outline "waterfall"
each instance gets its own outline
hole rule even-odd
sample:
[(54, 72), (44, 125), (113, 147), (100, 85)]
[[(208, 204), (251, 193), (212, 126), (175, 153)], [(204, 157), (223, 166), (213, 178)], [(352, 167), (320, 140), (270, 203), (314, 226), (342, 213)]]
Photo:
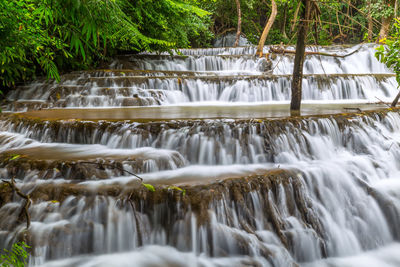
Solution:
[[(400, 234), (400, 182), (400, 113), (398, 109), (373, 110), (309, 116), (256, 118), (250, 113), (242, 118), (216, 118), (178, 119), (160, 120), (144, 119), (102, 120), (81, 118), (71, 111), (69, 119), (38, 118), (28, 114), (3, 114), (0, 121), (0, 179), (15, 178), (17, 186), (33, 200), (29, 211), (32, 224), (28, 230), (20, 209), (25, 201), (12, 193), (10, 188), (3, 185), (0, 189), (0, 216), (7, 219), (0, 221), (0, 247), (5, 248), (19, 240), (27, 240), (31, 247), (29, 266), (315, 266), (398, 266), (400, 259), (398, 253)], [(229, 103), (240, 111), (244, 109), (241, 103), (286, 103), (290, 96), (290, 55), (270, 59), (282, 68), (261, 74), (256, 66), (261, 59), (244, 55), (253, 54), (254, 47), (181, 50), (179, 55), (157, 55), (145, 54), (121, 56), (114, 61), (111, 71), (99, 70), (66, 74), (60, 84), (38, 80), (9, 94), (7, 107), (8, 111), (42, 108), (44, 113), (54, 111), (50, 107), (81, 107), (86, 114), (98, 111), (87, 107), (120, 107), (123, 101), (132, 101), (128, 106), (146, 106), (133, 101), (150, 101), (145, 105), (161, 105), (167, 110), (184, 103), (216, 102)], [(307, 101), (319, 101), (326, 105), (346, 100), (351, 104), (374, 102), (375, 96), (385, 101), (397, 93), (394, 75), (373, 59), (373, 47), (365, 44), (352, 56), (337, 59), (308, 56), (303, 96)], [(320, 47), (314, 49), (343, 54), (351, 52), (355, 47)], [(155, 187), (155, 193), (143, 186), (139, 178)], [(130, 108), (136, 112), (142, 108)]]
[[(176, 105), (183, 103), (198, 105), (209, 103), (221, 105), (228, 103), (261, 103), (268, 104), (290, 100), (291, 73), (293, 66), (293, 55), (275, 55), (267, 59), (255, 57), (255, 47), (225, 48), (182, 50), (180, 55), (157, 54), (144, 54), (120, 56), (103, 70), (78, 72), (64, 75), (60, 83), (39, 80), (15, 90), (8, 95), (5, 110), (18, 111), (42, 108), (87, 107), (114, 107)], [(374, 56), (374, 47), (370, 45), (345, 48), (337, 47), (317, 47), (312, 50), (327, 52), (332, 54), (345, 55), (356, 51), (348, 57), (340, 58), (312, 55), (307, 56), (304, 64), (303, 99), (306, 103), (314, 101), (325, 103), (349, 100), (360, 103), (370, 103), (380, 101), (389, 102), (397, 93), (397, 85), (394, 74), (377, 61)]]

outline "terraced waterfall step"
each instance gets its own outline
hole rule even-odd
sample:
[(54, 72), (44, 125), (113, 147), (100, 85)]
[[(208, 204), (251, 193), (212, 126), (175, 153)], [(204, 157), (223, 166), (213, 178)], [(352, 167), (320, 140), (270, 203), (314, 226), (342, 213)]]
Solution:
[[(225, 49), (182, 50), (182, 55), (166, 55), (142, 54), (119, 56), (116, 62), (104, 65), (104, 69), (70, 73), (63, 75), (59, 84), (40, 80), (15, 90), (8, 95), (4, 110), (19, 111), (48, 108), (81, 107), (113, 107), (175, 105), (185, 103), (203, 103), (208, 102), (231, 103), (268, 103), (289, 101), (290, 97), (290, 89), (293, 55), (270, 55), (266, 58), (259, 58), (250, 53), (255, 47), (248, 48)], [(390, 102), (397, 92), (397, 86), (393, 72), (387, 69), (375, 59), (373, 45), (350, 47), (315, 47), (310, 50), (319, 50), (344, 55), (352, 51), (356, 53), (344, 58), (310, 55), (305, 62), (303, 89), (303, 100), (333, 101), (348, 100), (368, 102)]]
[[(260, 58), (256, 56), (256, 47), (245, 48), (182, 50), (183, 55), (169, 55), (165, 54), (159, 55), (149, 54), (129, 55), (121, 56), (109, 64), (105, 64), (101, 67), (116, 69), (139, 69), (190, 71), (226, 71), (230, 72), (235, 71), (262, 71), (260, 72), (270, 71), (274, 74), (287, 74), (292, 73), (294, 55), (290, 54), (280, 55), (272, 54), (267, 58)], [(369, 44), (364, 46), (332, 47), (313, 47), (307, 51), (319, 51), (334, 54), (345, 55), (356, 52), (345, 58), (330, 57), (314, 55), (307, 55), (305, 59), (304, 68), (304, 74), (321, 73), (326, 73), (330, 74), (339, 73), (387, 73), (392, 71), (387, 69), (377, 61), (374, 55), (374, 45)], [(269, 48), (265, 48), (264, 52), (269, 54)]]
[[(8, 248), (17, 241), (24, 240), (31, 246), (29, 266), (59, 267), (64, 266), (206, 266), (325, 267), (360, 266), (365, 262), (383, 266), (396, 267), (400, 259), (400, 194), (400, 108), (389, 108), (387, 104), (398, 92), (394, 74), (374, 59), (374, 44), (356, 46), (309, 47), (309, 51), (320, 51), (344, 55), (356, 51), (348, 57), (339, 58), (311, 55), (306, 58), (301, 116), (291, 116), (289, 110), (292, 55), (272, 55), (262, 58), (254, 57), (255, 47), (196, 49), (184, 49), (168, 54), (140, 54), (119, 56), (99, 69), (65, 74), (59, 83), (39, 79), (9, 93), (0, 120), (0, 197), (0, 248)], [(13, 193), (12, 180), (22, 194)]]
[[(209, 101), (238, 103), (290, 101), (290, 87), (291, 79), (290, 75), (233, 75), (179, 76), (116, 76), (108, 77), (75, 78), (72, 83), (66, 81), (60, 84), (39, 84), (18, 90), (8, 96), (8, 104), (5, 109), (18, 111), (28, 109), (64, 107), (137, 106), (167, 105), (194, 102), (202, 103)], [(313, 74), (306, 75), (303, 84), (303, 97), (304, 101), (311, 100), (328, 101), (349, 100), (369, 102), (385, 101), (389, 102), (397, 93), (395, 76), (391, 74), (333, 74), (327, 75)]]
[[(213, 102), (200, 105), (178, 105), (172, 106), (138, 107), (106, 108), (97, 108), (85, 109), (81, 108), (57, 109), (47, 109), (17, 113), (23, 117), (53, 120), (61, 119), (64, 120), (82, 120), (99, 121), (103, 120), (114, 121), (119, 121), (123, 120), (135, 122), (186, 120), (194, 120), (199, 119), (203, 120), (212, 119), (253, 119), (276, 118), (284, 118), (290, 116), (289, 103), (281, 104), (283, 103), (265, 104), (261, 103), (256, 105), (242, 104), (222, 104)], [(312, 101), (302, 104), (301, 115), (331, 114), (383, 109), (388, 107), (389, 103), (372, 104), (366, 103), (341, 102), (332, 104), (326, 104)]]
[[(389, 162), (395, 163), (399, 155), (396, 129), (400, 129), (400, 115), (396, 109), (379, 110), (335, 115), (297, 117), (269, 120), (245, 120), (183, 121), (134, 123), (130, 122), (50, 121), (26, 118), (15, 115), (3, 115), (1, 130), (2, 153), (0, 175), (4, 178), (16, 175), (20, 189), (30, 194), (33, 204), (30, 210), (32, 225), (28, 232), (24, 231), (24, 219), (18, 215), (23, 202), (12, 196), (9, 188), (3, 185), (0, 194), (1, 201), (0, 213), (11, 220), (0, 224), (0, 239), (5, 244), (16, 239), (2, 239), (7, 236), (24, 239), (34, 246), (32, 263), (87, 254), (108, 253), (160, 244), (168, 245), (177, 254), (192, 251), (211, 256), (203, 259), (212, 263), (215, 257), (225, 257), (234, 253), (236, 259), (224, 258), (231, 263), (243, 264), (249, 260), (255, 264), (294, 264), (298, 262), (308, 262), (342, 253), (342, 249), (350, 250), (362, 245), (364, 249), (374, 249), (379, 244), (387, 244), (400, 237), (397, 227), (397, 207), (387, 204), (394, 195), (386, 194), (393, 184), (380, 183), (382, 172), (391, 177), (397, 170), (386, 167)], [(164, 170), (157, 169), (161, 163), (149, 164), (147, 169), (140, 167), (147, 159), (137, 159), (122, 155), (120, 147), (130, 153), (146, 146), (156, 151), (147, 161), (159, 158), (161, 150), (174, 152), (184, 161), (181, 166), (174, 164), (166, 165)], [(370, 207), (367, 211), (359, 208), (348, 213), (341, 208), (356, 200)], [(145, 182), (155, 185), (155, 192), (148, 191), (135, 176), (120, 170), (135, 171)], [(64, 266), (97, 259), (80, 257), (65, 260)], [(77, 155), (93, 155), (89, 146), (95, 146), (99, 154), (91, 159), (79, 159)], [(29, 153), (30, 149), (46, 149), (50, 146), (53, 154)], [(347, 227), (349, 235), (336, 235), (336, 228)], [(103, 160), (104, 156), (112, 151), (121, 158)], [(329, 217), (332, 212), (341, 213), (347, 220)], [(347, 241), (350, 236), (354, 239), (344, 248), (336, 245)], [(297, 244), (307, 240), (312, 249)], [(67, 160), (68, 150), (76, 154)], [(364, 231), (371, 233), (366, 240)], [(155, 253), (162, 253), (162, 249), (155, 249)], [(362, 167), (362, 173), (353, 171)], [(75, 146), (82, 150), (69, 150)], [(359, 219), (366, 223), (359, 226)], [(13, 160), (16, 153), (21, 156)], [(337, 171), (342, 175), (338, 180)]]

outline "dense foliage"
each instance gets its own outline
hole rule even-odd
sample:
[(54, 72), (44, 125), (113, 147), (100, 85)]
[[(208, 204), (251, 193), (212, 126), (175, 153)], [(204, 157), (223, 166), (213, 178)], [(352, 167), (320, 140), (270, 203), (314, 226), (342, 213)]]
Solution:
[(2, 254), (0, 256), (0, 266), (3, 267), (23, 267), (27, 265), (27, 261), (28, 255), (27, 249), (30, 248), (27, 244), (23, 242), (18, 242), (20, 243), (14, 243), (11, 249), (11, 250), (4, 249)]
[[(199, 47), (210, 46), (213, 38), (236, 31), (238, 19), (235, 0), (58, 0), (0, 0), (0, 86), (12, 88), (17, 83), (32, 79), (40, 75), (45, 75), (49, 78), (59, 79), (60, 72), (94, 67), (103, 59), (118, 53), (128, 51), (163, 51), (184, 47)], [(375, 41), (378, 36), (381, 20), (395, 16), (395, 0), (354, 0), (344, 1), (318, 0), (318, 6), (320, 15), (313, 20), (307, 40), (309, 44), (353, 43), (366, 40)], [(278, 14), (266, 42), (271, 44), (294, 44), (296, 40), (299, 0), (276, 0), (278, 7)], [(242, 34), (251, 42), (256, 44), (271, 12), (271, 0), (240, 0), (242, 16)]]
[(394, 30), (390, 38), (384, 40), (385, 45), (381, 45), (381, 46), (377, 48), (376, 56), (380, 62), (384, 63), (387, 67), (392, 69), (396, 74), (396, 79), (399, 86), (400, 84), (400, 20), (397, 19), (393, 26)]
[[(394, 15), (394, 0), (356, 0), (342, 1), (318, 0), (318, 4), (321, 14), (319, 19), (313, 23), (308, 37), (309, 43), (316, 44), (349, 43), (353, 43), (362, 42), (366, 37), (368, 30), (368, 23), (371, 23), (373, 32), (373, 40), (377, 37), (380, 26), (380, 22), (383, 17), (388, 17)], [(257, 43), (260, 35), (271, 12), (271, 0), (241, 0), (242, 14), (242, 24), (243, 34), (253, 43)], [(297, 22), (295, 17), (299, 2), (298, 0), (276, 0), (278, 8), (278, 15), (266, 43), (272, 43), (279, 44), (280, 42), (292, 44), (296, 42), (296, 28), (292, 26)], [(235, 5), (235, 1), (204, 1), (199, 5), (212, 13), (213, 31), (217, 36), (228, 31), (234, 32), (237, 25), (237, 17)], [(368, 21), (368, 15), (371, 15), (371, 21)]]
[(81, 69), (94, 65), (98, 60), (121, 50), (137, 51), (148, 50), (167, 50), (176, 47), (190, 46), (190, 40), (202, 35), (204, 39), (212, 37), (207, 30), (207, 12), (187, 2), (178, 0), (161, 0), (157, 1), (143, 0), (0, 0), (0, 83), (4, 86), (11, 87), (17, 82), (31, 79), (38, 75), (46, 74), (50, 78), (59, 79), (59, 70)]
[[(147, 50), (152, 50), (156, 49), (161, 50), (168, 48), (195, 46), (205, 45), (213, 37), (208, 28), (209, 24), (208, 12), (199, 8), (195, 5), (188, 2), (184, 2), (168, 0), (159, 1), (147, 0), (130, 0), (124, 2), (123, 6), (126, 13), (136, 24), (139, 30), (147, 36), (155, 39), (166, 40), (170, 43), (166, 47), (164, 42), (157, 46), (143, 47)], [(198, 42), (202, 40), (204, 42)]]

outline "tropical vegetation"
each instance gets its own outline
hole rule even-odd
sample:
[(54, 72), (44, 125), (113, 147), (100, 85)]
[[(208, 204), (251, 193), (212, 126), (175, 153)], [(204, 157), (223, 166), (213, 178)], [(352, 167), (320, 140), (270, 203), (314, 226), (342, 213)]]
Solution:
[[(256, 44), (271, 13), (271, 4), (270, 0), (129, 0), (0, 0), (0, 87), (11, 88), (20, 83), (42, 76), (58, 80), (62, 72), (78, 69), (94, 68), (100, 62), (118, 53), (149, 51), (169, 51), (173, 49), (185, 47), (206, 47), (212, 45), (212, 40), (231, 32), (235, 32), (238, 26), (238, 14), (236, 6), (240, 3), (241, 11), (241, 34), (251, 42)], [(367, 41), (385, 40), (391, 27), (393, 18), (397, 16), (397, 5), (395, 0), (363, 0), (333, 1), (321, 0), (317, 2), (319, 15), (313, 22), (307, 36), (307, 44), (353, 43)], [(296, 26), (301, 6), (299, 0), (275, 0), (278, 12), (266, 42), (271, 44), (296, 44)]]
[(3, 267), (23, 267), (27, 265), (27, 260), (29, 255), (27, 251), (30, 247), (24, 242), (18, 242), (13, 244), (11, 250), (3, 249), (3, 251), (0, 255), (0, 266)]
[(0, 83), (7, 88), (13, 86), (18, 82), (25, 81), (44, 74), (49, 78), (58, 80), (60, 71), (88, 68), (94, 65), (102, 59), (121, 51), (165, 50), (181, 47), (189, 46), (189, 39), (194, 39), (201, 35), (206, 39), (210, 37), (207, 25), (207, 12), (185, 1), (166, 0), (155, 1), (147, 0), (6, 0), (0, 0)]

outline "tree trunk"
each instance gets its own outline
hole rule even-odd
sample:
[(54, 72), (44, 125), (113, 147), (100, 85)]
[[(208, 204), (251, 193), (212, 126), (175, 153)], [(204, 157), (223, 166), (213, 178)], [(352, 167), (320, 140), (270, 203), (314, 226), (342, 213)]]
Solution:
[(373, 38), (373, 20), (371, 15), (369, 13), (368, 18), (368, 41), (371, 41)]
[(303, 67), (305, 53), (305, 41), (307, 36), (308, 26), (310, 18), (311, 10), (311, 0), (300, 0), (304, 6), (301, 15), (301, 19), (299, 22), (296, 47), (296, 51), (294, 63), (294, 67), (292, 80), (292, 84), (291, 93), (292, 91), (290, 109), (292, 114), (296, 114), (300, 112), (302, 89)]
[[(383, 39), (387, 38), (389, 33), (390, 28), (392, 20), (393, 20), (393, 15), (388, 17), (383, 17), (382, 20), (381, 28), (379, 34), (378, 40), (377, 41), (378, 43)], [(389, 5), (393, 7), (394, 7), (396, 1), (395, 0), (391, 0)]]
[(373, 38), (373, 20), (371, 15), (368, 15), (368, 39), (370, 42)]
[(301, 6), (301, 1), (299, 1), (294, 14), (293, 19), (293, 23), (291, 27), (291, 32), (293, 32), (295, 28), (297, 21), (298, 14)]
[(272, 9), (271, 14), (264, 29), (259, 42), (257, 49), (257, 54), (261, 55), (259, 56), (262, 57), (263, 55), (263, 49), (266, 39), (271, 28), (275, 20), (277, 13), (277, 6), (275, 0), (271, 0), (272, 5)]
[(241, 32), (241, 11), (240, 2), (239, 0), (235, 0), (237, 9), (238, 21), (236, 37), (236, 41), (235, 42), (234, 47), (237, 47), (239, 43)]
[(319, 44), (318, 39), (319, 41), (318, 28), (318, 24), (316, 23), (314, 23), (314, 29), (313, 34), (314, 32), (314, 37), (315, 45), (318, 45)]
[(389, 31), (390, 27), (390, 24), (392, 20), (392, 16), (391, 16), (387, 18), (383, 17), (382, 20), (382, 25), (379, 34), (378, 43), (383, 39), (387, 38), (388, 36)]
[(339, 31), (340, 36), (343, 36), (343, 32), (342, 31), (340, 22), (338, 14), (338, 11), (336, 11), (336, 17), (338, 25)]
[(393, 101), (391, 105), (391, 107), (395, 107), (397, 104), (399, 100), (400, 96), (400, 92), (399, 92)]
[(368, 26), (368, 40), (371, 41), (373, 37), (373, 22), (371, 6), (371, 2), (369, 0), (368, 3), (368, 12), (367, 16)]
[(288, 37), (286, 33), (286, 28), (287, 12), (287, 3), (284, 3), (284, 7), (283, 5), (284, 11), (284, 15), (281, 26), (281, 31), (283, 38), (288, 39)]

